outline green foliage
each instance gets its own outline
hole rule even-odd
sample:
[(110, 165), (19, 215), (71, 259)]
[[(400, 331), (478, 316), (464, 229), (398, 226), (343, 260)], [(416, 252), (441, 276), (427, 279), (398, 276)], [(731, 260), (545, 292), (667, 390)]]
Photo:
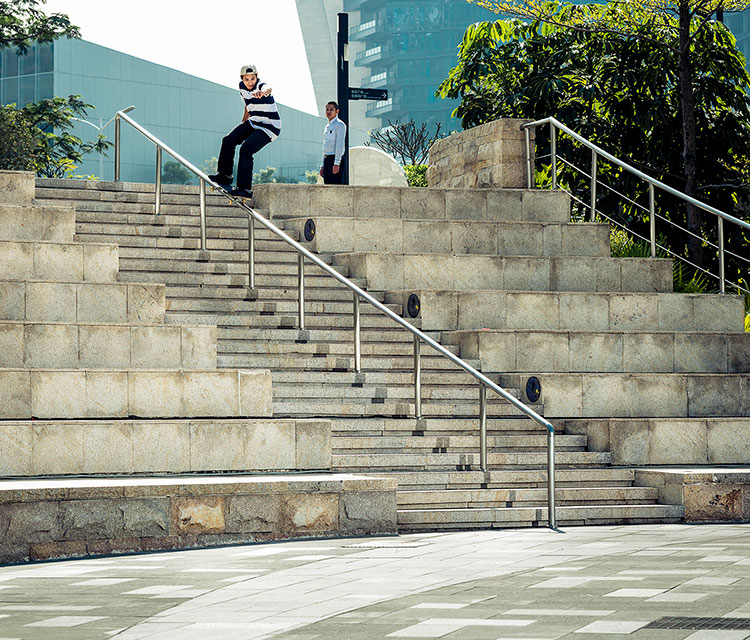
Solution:
[(72, 177), (76, 167), (82, 160), (84, 155), (90, 152), (102, 153), (106, 155), (106, 151), (114, 145), (100, 134), (96, 140), (85, 142), (71, 133), (76, 118), (84, 119), (87, 113), (93, 106), (82, 101), (80, 95), (71, 95), (66, 98), (57, 97), (26, 104), (21, 110), (30, 122), (35, 139), (34, 161), (37, 174), (46, 177)]
[(166, 184), (185, 185), (192, 184), (195, 182), (194, 175), (182, 165), (175, 161), (166, 161), (162, 167), (162, 182)]
[[(539, 119), (551, 115), (611, 153), (681, 191), (683, 187), (683, 134), (680, 105), (677, 43), (675, 21), (665, 14), (642, 39), (617, 32), (626, 3), (591, 4), (585, 7), (552, 2), (564, 13), (586, 12), (609, 21), (613, 32), (588, 33), (536, 21), (503, 20), (477, 23), (468, 28), (459, 49), (458, 63), (437, 91), (439, 96), (462, 99), (454, 113), (466, 128), (504, 117)], [(710, 21), (695, 31), (691, 46), (696, 114), (699, 198), (742, 218), (737, 203), (750, 202), (750, 77), (731, 33), (719, 22)], [(597, 209), (643, 236), (648, 236), (647, 191), (645, 184), (599, 158)], [(557, 179), (584, 203), (590, 202), (590, 181), (584, 174), (590, 167), (591, 153), (565, 135), (558, 136), (558, 155), (584, 170), (579, 172), (558, 161)], [(656, 199), (657, 214), (683, 227), (687, 226), (685, 205), (662, 193)], [(687, 255), (687, 236), (661, 220), (657, 220), (657, 231), (664, 234), (666, 245), (677, 255)], [(750, 237), (725, 224), (728, 250), (738, 255), (750, 256)], [(716, 218), (704, 214), (700, 235), (715, 243)], [(548, 127), (537, 129), (537, 156), (549, 154)], [(732, 280), (745, 276), (740, 262), (727, 260), (727, 276)], [(706, 244), (706, 268), (718, 273), (714, 254)], [(624, 193), (642, 206), (625, 203), (613, 190)], [(550, 185), (549, 158), (543, 164)], [(581, 215), (584, 207), (574, 204), (574, 215)]]
[(428, 165), (424, 164), (418, 165), (405, 165), (404, 170), (409, 186), (416, 187), (426, 187), (427, 183), (426, 174)]
[(35, 170), (34, 153), (36, 145), (32, 129), (32, 124), (27, 116), (13, 105), (0, 107), (0, 170)]
[(259, 173), (253, 173), (253, 183), (255, 184), (274, 183), (278, 181), (274, 176), (277, 170), (275, 167), (269, 167), (271, 166), (261, 169)]
[(209, 174), (216, 174), (218, 171), (218, 159), (214, 156), (203, 163), (200, 168), (204, 173)]
[(308, 184), (317, 184), (318, 178), (320, 174), (319, 170), (311, 170), (305, 172), (305, 182)]
[(80, 30), (71, 24), (69, 18), (63, 14), (45, 15), (38, 7), (47, 0), (5, 0), (0, 3), (0, 49), (16, 46), (21, 54), (25, 53), (33, 42), (49, 43), (62, 36), (74, 38), (80, 37)]

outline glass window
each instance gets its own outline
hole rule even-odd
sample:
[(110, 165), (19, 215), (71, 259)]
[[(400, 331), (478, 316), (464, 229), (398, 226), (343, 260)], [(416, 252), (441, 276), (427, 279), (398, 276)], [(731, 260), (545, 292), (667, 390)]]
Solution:
[(3, 76), (6, 77), (18, 76), (18, 57), (14, 49), (7, 49), (3, 55)]
[(53, 73), (41, 73), (36, 76), (37, 88), (36, 92), (37, 100), (50, 99), (54, 97)]
[(3, 92), (3, 104), (7, 104), (18, 103), (18, 80), (17, 76), (12, 78), (7, 78), (2, 80)]
[(37, 46), (38, 50), (37, 56), (37, 72), (40, 73), (50, 72), (54, 70), (54, 65), (53, 44), (42, 44)]
[(19, 77), (19, 106), (35, 101), (36, 88), (35, 85), (35, 77), (32, 75), (28, 75)]
[(36, 70), (35, 61), (36, 47), (30, 47), (26, 54), (20, 57), (20, 73), (23, 75), (34, 74)]

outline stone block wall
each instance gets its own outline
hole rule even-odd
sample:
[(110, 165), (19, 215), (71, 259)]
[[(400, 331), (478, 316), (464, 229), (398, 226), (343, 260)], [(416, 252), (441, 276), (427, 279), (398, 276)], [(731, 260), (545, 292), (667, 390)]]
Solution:
[[(523, 123), (531, 121), (519, 119), (500, 119), (449, 136), (434, 143), (430, 149), (427, 176), (427, 182), (430, 187), (447, 188), (527, 188), (527, 183), (525, 164), (525, 136), (520, 127)], [(531, 130), (531, 150), (533, 155), (534, 130)]]

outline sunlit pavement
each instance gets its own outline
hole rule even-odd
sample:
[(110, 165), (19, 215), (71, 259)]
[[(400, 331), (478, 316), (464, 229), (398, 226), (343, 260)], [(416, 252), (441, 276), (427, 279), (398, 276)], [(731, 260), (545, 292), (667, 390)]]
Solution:
[(0, 638), (57, 640), (95, 638), (182, 640), (274, 638), (444, 638), (481, 639), (589, 637), (678, 638), (730, 640), (750, 638), (750, 525), (641, 525), (574, 528), (557, 531), (534, 529), (429, 534), (360, 539), (312, 540), (0, 567)]

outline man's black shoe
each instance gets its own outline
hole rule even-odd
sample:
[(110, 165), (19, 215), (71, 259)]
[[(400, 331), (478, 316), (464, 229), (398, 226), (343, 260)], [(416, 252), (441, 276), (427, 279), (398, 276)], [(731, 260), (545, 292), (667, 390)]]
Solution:
[(232, 176), (228, 176), (221, 174), (211, 174), (207, 176), (211, 181), (217, 184), (223, 188), (228, 191), (232, 188)]
[(233, 196), (241, 198), (253, 198), (253, 191), (238, 187), (231, 190), (230, 193)]

